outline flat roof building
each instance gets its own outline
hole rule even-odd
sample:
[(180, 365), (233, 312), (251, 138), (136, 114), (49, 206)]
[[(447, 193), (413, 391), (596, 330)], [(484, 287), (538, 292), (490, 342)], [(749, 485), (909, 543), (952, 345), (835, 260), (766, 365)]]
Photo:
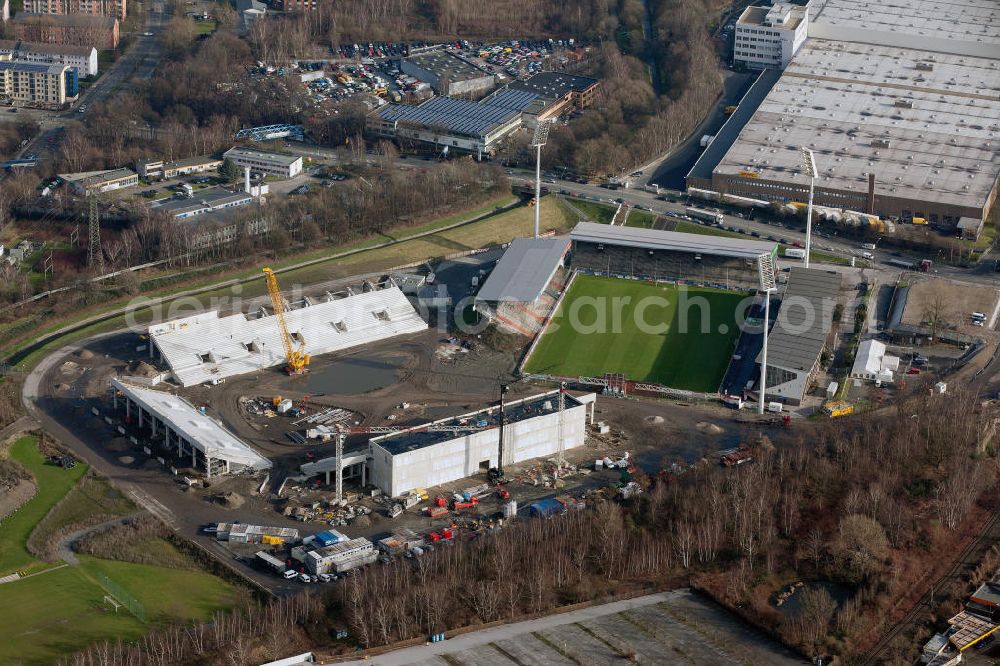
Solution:
[[(498, 466), (499, 446), (499, 407), (495, 406), (370, 439), (371, 482), (391, 496), (397, 496), (416, 488), (429, 488), (479, 474)], [(594, 393), (576, 397), (566, 394), (560, 427), (559, 394), (557, 390), (506, 403), (504, 413), (504, 466), (535, 458), (550, 457), (559, 451), (559, 433), (561, 429), (565, 450), (585, 444), (587, 420), (593, 421)], [(476, 426), (466, 433), (428, 430), (429, 425), (460, 426), (465, 424)]]
[(112, 16), (124, 21), (127, 17), (127, 0), (23, 0), (23, 10), (30, 13), (63, 15), (70, 14), (85, 14), (103, 16)]
[(786, 3), (778, 2), (770, 7), (750, 6), (743, 11), (735, 25), (733, 63), (752, 69), (782, 69), (788, 65), (792, 58), (806, 40), (809, 20), (809, 7)]
[[(769, 337), (766, 379), (766, 399), (776, 399), (795, 405), (800, 404), (820, 367), (820, 360), (832, 327), (833, 312), (839, 299), (841, 276), (836, 272), (792, 266), (779, 312), (771, 328)], [(756, 363), (762, 362), (759, 355)]]
[(553, 100), (566, 99), (578, 107), (583, 108), (590, 105), (601, 81), (597, 79), (590, 77), (554, 72), (540, 72), (526, 79), (514, 81), (507, 86), (511, 89), (531, 92), (544, 99)]
[(67, 174), (59, 174), (59, 177), (71, 186), (73, 190), (81, 194), (85, 194), (93, 192), (106, 192), (138, 185), (139, 181), (138, 174), (127, 168)]
[(480, 97), (492, 90), (495, 85), (495, 76), (459, 55), (443, 49), (439, 49), (403, 58), (400, 62), (400, 70), (404, 73), (426, 82), (440, 95), (453, 96)]
[(277, 153), (267, 152), (245, 147), (237, 146), (225, 152), (223, 157), (231, 160), (242, 169), (250, 167), (253, 172), (276, 176), (284, 178), (293, 178), (302, 172), (303, 160), (301, 156), (297, 156)]
[[(777, 202), (805, 202), (810, 179), (802, 171), (801, 148), (813, 149), (819, 173), (815, 190), (816, 205), (907, 220), (915, 216), (954, 226), (961, 217), (984, 219), (995, 199), (1000, 166), (994, 141), (1000, 122), (1000, 68), (995, 60), (882, 46), (812, 39), (801, 49), (713, 171), (710, 189), (716, 192)], [(689, 186), (704, 186), (689, 177)]]
[(995, 0), (960, 0), (943, 4), (935, 0), (908, 0), (904, 2), (873, 3), (868, 0), (812, 0), (810, 4), (810, 17), (809, 37), (816, 39), (827, 39), (995, 59), (1000, 58), (1000, 11)]
[(521, 126), (521, 112), (507, 108), (446, 97), (435, 97), (417, 106), (398, 104), (386, 104), (375, 111), (366, 118), (366, 131), (373, 135), (391, 138), (401, 142), (411, 141), (439, 146), (443, 149), (469, 152), (481, 157), (485, 154), (493, 154), (502, 140)]
[(169, 450), (176, 448), (176, 457), (191, 455), (191, 468), (204, 470), (207, 476), (244, 471), (254, 472), (269, 469), (272, 463), (234, 435), (221, 424), (200, 411), (181, 397), (165, 392), (137, 386), (113, 378), (111, 384), (114, 391), (114, 408), (118, 409), (120, 400), (125, 402), (126, 420), (135, 420), (141, 430), (148, 423), (153, 440), (162, 438), (163, 447)]
[[(223, 317), (215, 310), (151, 326), (147, 329), (151, 340), (150, 354), (155, 349), (169, 366), (173, 379), (182, 386), (196, 385), (284, 364), (286, 359), (277, 321), (271, 313), (262, 309), (252, 314), (238, 313)], [(298, 307), (289, 309), (283, 314), (288, 330), (297, 345), (304, 344), (307, 352), (314, 357), (335, 351), (340, 351), (399, 335), (426, 330), (427, 325), (397, 286), (389, 286), (359, 293), (327, 294), (321, 299), (306, 298)]]
[(220, 187), (215, 187), (195, 191), (193, 197), (176, 197), (150, 206), (151, 209), (166, 213), (179, 220), (183, 220), (202, 215), (247, 205), (253, 202), (253, 196), (249, 193), (242, 191), (233, 191)]
[(171, 161), (153, 158), (139, 161), (136, 166), (136, 170), (142, 178), (150, 179), (155, 178), (170, 179), (197, 173), (202, 173), (217, 169), (222, 163), (221, 159), (208, 156), (197, 156)]

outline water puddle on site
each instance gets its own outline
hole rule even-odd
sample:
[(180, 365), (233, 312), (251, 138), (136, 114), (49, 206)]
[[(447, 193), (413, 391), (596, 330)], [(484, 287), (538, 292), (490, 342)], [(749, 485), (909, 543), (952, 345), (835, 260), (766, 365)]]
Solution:
[(396, 372), (404, 365), (404, 359), (395, 357), (379, 357), (373, 358), (355, 357), (340, 360), (320, 369), (310, 371), (306, 382), (307, 390), (315, 394), (361, 394), (388, 386), (396, 382)]

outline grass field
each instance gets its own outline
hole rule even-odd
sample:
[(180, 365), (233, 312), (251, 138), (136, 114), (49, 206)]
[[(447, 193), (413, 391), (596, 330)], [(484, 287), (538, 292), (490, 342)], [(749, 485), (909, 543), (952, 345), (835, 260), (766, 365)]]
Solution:
[[(570, 376), (599, 376), (609, 372), (623, 372), (629, 379), (657, 383), (676, 388), (704, 392), (716, 392), (728, 364), (738, 332), (736, 310), (745, 294), (705, 288), (687, 288), (683, 290), (671, 285), (657, 285), (629, 280), (578, 275), (526, 366), (526, 372)], [(644, 332), (637, 323), (639, 315), (650, 326), (658, 326), (663, 330)], [(599, 324), (598, 309), (593, 303), (604, 304), (606, 326)], [(651, 302), (642, 313), (639, 304), (648, 297), (657, 297), (666, 301)], [(617, 308), (612, 300), (617, 297), (630, 299)], [(696, 305), (695, 298), (703, 298), (709, 308)], [(678, 307), (681, 302), (692, 303), (690, 308)], [(701, 332), (703, 320), (708, 322), (705, 333)], [(613, 316), (617, 309), (621, 317)], [(689, 326), (681, 324), (686, 318)]]
[(631, 209), (624, 226), (640, 228), (653, 228), (655, 222), (657, 218), (655, 214), (634, 209)]
[(617, 205), (610, 205), (579, 199), (570, 199), (572, 205), (588, 216), (595, 222), (603, 224), (610, 224), (617, 210)]
[(108, 520), (134, 512), (138, 509), (133, 503), (104, 479), (91, 476), (82, 479), (69, 493), (65, 501), (59, 504), (40, 521), (31, 536), (34, 552), (39, 552), (39, 547), (55, 535), (69, 526), (82, 525), (90, 521), (96, 522)]
[(66, 567), (23, 580), (3, 585), (2, 596), (9, 608), (16, 608), (17, 612), (7, 614), (3, 629), (4, 640), (0, 642), (0, 664), (48, 664), (95, 641), (120, 639), (126, 641), (137, 639), (146, 632), (146, 627), (122, 607), (116, 614), (103, 601), (105, 591), (95, 582), (94, 573), (101, 572), (132, 594), (144, 607), (148, 623), (154, 626), (177, 620), (208, 619), (214, 611), (231, 608), (239, 594), (234, 588), (220, 579), (199, 571), (188, 571), (95, 559), (83, 556), (79, 567)]
[(47, 464), (38, 449), (36, 438), (26, 435), (17, 440), (12, 446), (10, 452), (11, 458), (22, 464), (34, 477), (37, 489), (36, 495), (0, 525), (0, 576), (16, 570), (29, 571), (44, 568), (46, 564), (35, 560), (25, 547), (28, 538), (34, 528), (57, 502), (69, 491), (86, 472), (87, 466), (81, 463), (69, 470)]

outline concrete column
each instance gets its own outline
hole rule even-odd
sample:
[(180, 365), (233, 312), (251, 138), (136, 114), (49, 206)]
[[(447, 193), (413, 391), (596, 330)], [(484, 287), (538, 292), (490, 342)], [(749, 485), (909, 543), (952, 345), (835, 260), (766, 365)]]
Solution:
[(190, 448), (192, 456), (192, 467), (196, 469), (197, 459), (197, 451), (193, 445)]
[[(125, 400), (126, 414), (127, 420), (130, 420), (131, 414), (131, 402), (129, 398), (125, 395)], [(117, 410), (117, 401), (115, 406)]]
[(327, 485), (331, 484), (330, 483), (330, 472), (329, 470), (325, 472), (326, 484)]
[[(211, 463), (212, 461), (210, 457), (206, 455), (206, 472), (207, 478), (211, 479)], [(195, 455), (193, 446), (192, 448), (193, 455)]]
[(361, 482), (362, 488), (366, 487), (367, 483), (367, 463), (362, 462), (361, 465)]
[(150, 416), (151, 428), (151, 434), (154, 438), (157, 433), (157, 419), (155, 415), (151, 414)]
[(118, 406), (117, 395), (117, 389), (113, 388), (112, 387), (113, 401), (113, 406), (115, 411), (116, 411)]
[(143, 424), (143, 409), (141, 405), (137, 405), (138, 409), (138, 415), (137, 413), (138, 422), (138, 426), (141, 428)]

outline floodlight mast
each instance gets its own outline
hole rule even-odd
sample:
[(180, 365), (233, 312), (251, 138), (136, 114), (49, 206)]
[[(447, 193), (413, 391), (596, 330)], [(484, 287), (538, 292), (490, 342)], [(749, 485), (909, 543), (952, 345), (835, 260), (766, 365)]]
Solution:
[(540, 161), (541, 149), (546, 143), (551, 125), (551, 121), (539, 121), (536, 126), (532, 140), (530, 145), (536, 148), (536, 171), (535, 194), (534, 219), (534, 238), (539, 238), (540, 214), (541, 180)]
[(763, 332), (763, 342), (759, 386), (758, 414), (764, 414), (766, 396), (766, 377), (769, 325), (770, 296), (776, 289), (776, 280), (774, 268), (774, 256), (771, 252), (758, 256), (759, 289), (764, 295), (765, 302), (764, 309)]
[(803, 160), (803, 165), (806, 175), (810, 177), (809, 195), (807, 209), (806, 239), (805, 244), (804, 267), (809, 268), (811, 244), (811, 230), (813, 210), (814, 190), (815, 181), (818, 175), (813, 152), (811, 149), (804, 147), (801, 149)]

